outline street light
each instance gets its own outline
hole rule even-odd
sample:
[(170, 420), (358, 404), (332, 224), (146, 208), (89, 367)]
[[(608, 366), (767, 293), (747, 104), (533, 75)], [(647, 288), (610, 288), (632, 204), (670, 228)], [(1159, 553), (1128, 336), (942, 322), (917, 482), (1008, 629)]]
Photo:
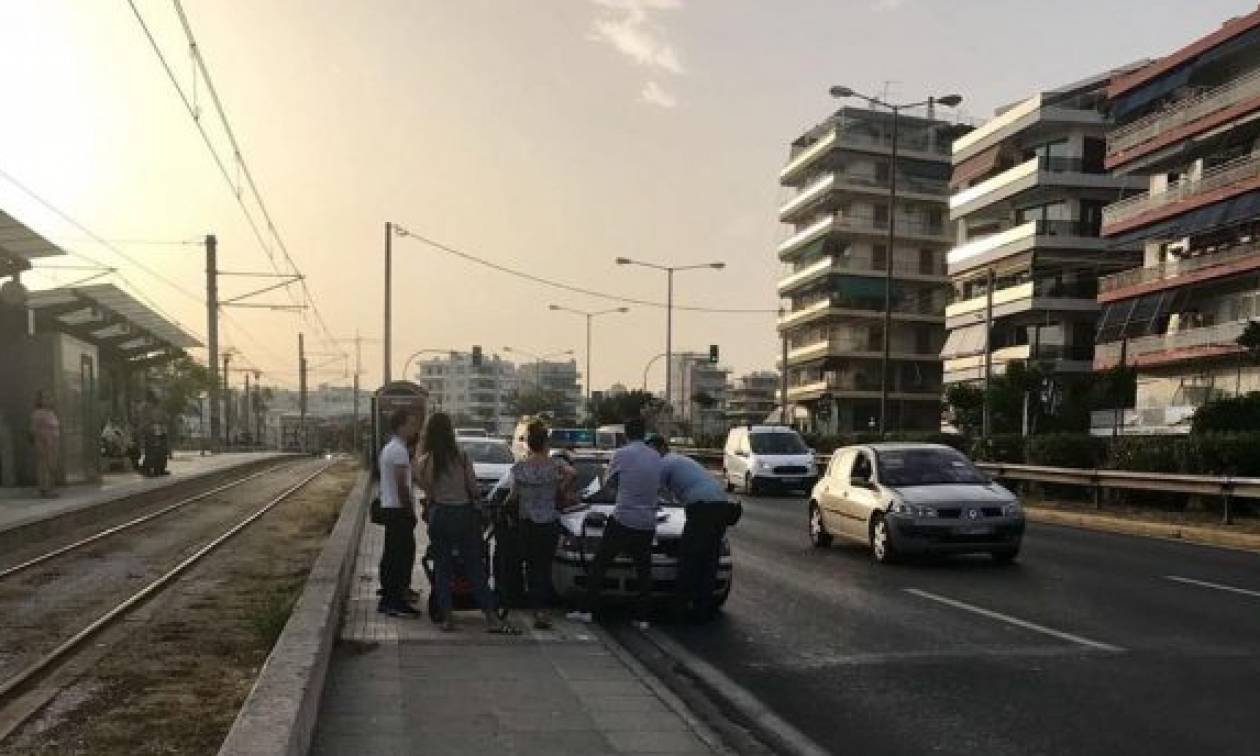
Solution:
[[(721, 261), (683, 266), (669, 266), (634, 260), (624, 257), (616, 257), (615, 262), (619, 265), (636, 265), (666, 272), (667, 276), (667, 313), (666, 336), (666, 371), (665, 406), (670, 407), (672, 384), (672, 372), (670, 363), (672, 356), (672, 321), (673, 277), (675, 272), (707, 268), (717, 270), (722, 270), (727, 266)], [(666, 420), (666, 425), (672, 427), (672, 409)]]
[(937, 104), (954, 108), (963, 101), (959, 94), (951, 94), (940, 97), (931, 97), (923, 101), (905, 104), (894, 104), (860, 93), (847, 86), (837, 85), (829, 89), (831, 96), (838, 99), (856, 97), (872, 105), (888, 109), (891, 113), (891, 153), (889, 171), (888, 226), (883, 323), (883, 343), (881, 369), (879, 431), (882, 438), (887, 432), (887, 420), (891, 331), (891, 311), (893, 263), (895, 252), (896, 186), (898, 150), (898, 127), (901, 110), (925, 106), (930, 110)]
[(584, 316), (586, 321), (586, 374), (585, 378), (587, 411), (590, 412), (592, 374), (591, 376), (591, 334), (593, 318), (609, 314), (630, 312), (628, 307), (620, 307), (599, 311), (589, 312), (553, 304), (549, 304), (548, 309), (552, 311), (565, 312)]

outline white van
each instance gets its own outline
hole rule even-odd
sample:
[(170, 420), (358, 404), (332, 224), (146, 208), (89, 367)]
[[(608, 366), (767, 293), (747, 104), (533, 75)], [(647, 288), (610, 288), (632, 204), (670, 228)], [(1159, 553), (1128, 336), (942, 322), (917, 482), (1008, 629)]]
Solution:
[(723, 456), (723, 474), (728, 492), (738, 486), (751, 495), (766, 489), (797, 490), (808, 492), (813, 488), (818, 476), (814, 455), (794, 429), (784, 426), (762, 426), (752, 425), (732, 428), (728, 433)]

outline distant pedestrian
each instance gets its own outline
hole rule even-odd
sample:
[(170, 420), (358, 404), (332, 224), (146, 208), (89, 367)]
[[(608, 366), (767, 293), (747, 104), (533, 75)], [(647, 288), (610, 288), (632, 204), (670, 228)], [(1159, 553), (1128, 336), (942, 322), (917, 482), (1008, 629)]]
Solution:
[(547, 610), (552, 600), (552, 566), (560, 533), (559, 510), (563, 500), (570, 496), (575, 504), (577, 498), (570, 491), (576, 477), (573, 468), (562, 459), (548, 457), (548, 429), (542, 422), (534, 421), (528, 425), (526, 435), (528, 456), (512, 466), (505, 483), (510, 487), (509, 500), (515, 500), (519, 519), (519, 538), (528, 580), (527, 602), (534, 613), (534, 628), (549, 629), (553, 626)]
[(685, 521), (680, 546), (677, 592), (684, 609), (690, 611), (693, 617), (701, 619), (709, 617), (716, 611), (715, 596), (722, 538), (731, 519), (732, 507), (715, 476), (690, 457), (671, 452), (665, 437), (653, 436), (646, 442), (662, 456), (661, 488), (670, 492), (675, 501), (685, 508)]
[(608, 469), (606, 485), (616, 486), (616, 505), (604, 528), (600, 544), (588, 574), (586, 593), (582, 607), (566, 615), (570, 620), (591, 623), (593, 611), (597, 608), (605, 575), (613, 560), (622, 553), (630, 556), (635, 566), (637, 589), (635, 609), (636, 625), (646, 630), (651, 606), (652, 574), (652, 545), (655, 535), (661, 471), (661, 456), (644, 444), (645, 424), (641, 418), (633, 418), (624, 423), (628, 443), (614, 452)]
[(409, 603), (407, 593), (416, 548), (414, 531), (417, 523), (412, 487), (411, 457), (407, 449), (407, 440), (416, 433), (418, 419), (414, 412), (399, 408), (390, 415), (391, 438), (381, 451), (379, 457), (379, 491), (385, 534), (379, 569), (381, 589), (378, 610), (392, 616), (415, 616), (420, 612)]
[(40, 495), (46, 498), (52, 498), (58, 495), (55, 490), (59, 465), (60, 437), (60, 422), (45, 391), (36, 392), (30, 426), (30, 433), (34, 448), (37, 484)]
[(439, 412), (428, 418), (423, 435), (422, 452), (417, 461), (417, 481), (427, 498), (428, 533), (433, 550), (435, 569), (433, 590), (442, 630), (453, 631), (451, 586), (455, 568), (455, 555), (458, 551), (465, 575), (472, 587), (475, 599), (485, 618), (488, 632), (519, 635), (520, 630), (505, 620), (498, 620), (494, 599), (488, 585), (484, 567), (481, 514), (477, 504), (479, 496), (473, 465), (457, 444), (449, 415)]

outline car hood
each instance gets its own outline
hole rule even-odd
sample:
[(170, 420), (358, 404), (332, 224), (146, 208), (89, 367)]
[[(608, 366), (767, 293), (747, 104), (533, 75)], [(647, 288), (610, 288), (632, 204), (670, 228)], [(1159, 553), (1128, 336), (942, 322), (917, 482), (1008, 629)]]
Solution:
[(991, 504), (998, 505), (1010, 503), (1017, 498), (998, 483), (983, 484), (946, 484), (899, 487), (889, 487), (907, 504), (926, 506), (950, 504), (977, 504), (982, 505)]
[[(680, 507), (664, 506), (659, 509), (657, 515), (656, 533), (658, 538), (674, 538), (681, 537), (685, 521), (685, 510)], [(577, 535), (581, 534), (582, 522), (588, 513), (595, 512), (610, 516), (614, 509), (614, 505), (604, 504), (590, 504), (582, 509), (562, 515), (560, 519), (563, 528), (571, 534)], [(592, 536), (601, 534), (602, 530), (588, 528), (587, 535)]]
[(493, 480), (497, 482), (511, 469), (513, 463), (474, 463), (475, 477), (479, 480)]

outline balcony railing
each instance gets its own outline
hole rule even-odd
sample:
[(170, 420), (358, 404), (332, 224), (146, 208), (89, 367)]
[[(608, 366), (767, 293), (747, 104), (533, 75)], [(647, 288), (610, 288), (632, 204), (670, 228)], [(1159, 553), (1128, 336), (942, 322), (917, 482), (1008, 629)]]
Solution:
[[(1249, 321), (1232, 321), (1210, 326), (1180, 330), (1172, 333), (1160, 334), (1129, 339), (1125, 348), (1128, 360), (1139, 356), (1190, 348), (1216, 346), (1228, 348), (1237, 348), (1236, 340), (1242, 333)], [(1104, 364), (1118, 363), (1123, 343), (1117, 341), (1095, 345), (1095, 360)]]
[[(850, 273), (860, 273), (876, 275), (882, 275), (887, 271), (883, 265), (871, 260), (845, 257), (830, 258), (826, 257), (793, 272), (778, 281), (777, 290), (780, 294), (823, 272)], [(916, 261), (894, 260), (893, 271), (894, 277), (924, 276), (942, 278), (946, 275), (944, 266), (936, 263), (934, 258), (933, 265), (926, 268)]]
[(1233, 247), (1224, 251), (1178, 260), (1166, 262), (1158, 266), (1136, 268), (1101, 277), (1099, 281), (1099, 294), (1135, 286), (1165, 280), (1173, 280), (1199, 271), (1253, 257), (1260, 253), (1260, 242), (1254, 242)]
[(1189, 198), (1246, 180), (1260, 177), (1260, 155), (1251, 154), (1217, 166), (1205, 172), (1197, 179), (1186, 179), (1170, 185), (1162, 192), (1137, 195), (1109, 205), (1103, 209), (1103, 222), (1104, 228), (1133, 218), (1145, 212), (1179, 202)]
[(1112, 131), (1107, 135), (1107, 154), (1113, 155), (1151, 141), (1168, 132), (1229, 107), (1248, 98), (1260, 96), (1260, 70), (1257, 70), (1193, 97), (1176, 102), (1161, 110)]
[(817, 180), (803, 188), (779, 209), (780, 218), (783, 218), (827, 192), (836, 183), (836, 173), (827, 173)]

